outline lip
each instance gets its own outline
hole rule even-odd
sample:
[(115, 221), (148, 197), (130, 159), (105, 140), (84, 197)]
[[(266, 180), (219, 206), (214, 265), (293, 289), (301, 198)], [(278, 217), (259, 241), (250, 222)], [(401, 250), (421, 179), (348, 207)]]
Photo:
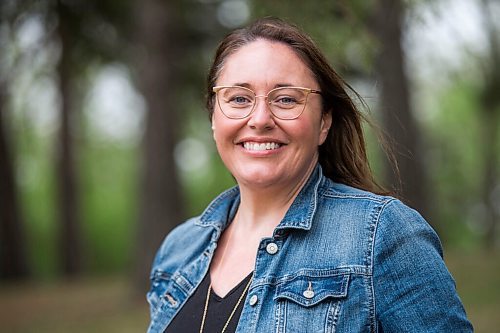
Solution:
[(288, 144), (284, 141), (276, 138), (268, 137), (245, 137), (235, 141), (235, 144), (242, 145), (246, 142), (259, 143), (264, 143), (271, 142), (280, 144), (280, 146), (286, 145)]
[[(235, 144), (239, 146), (245, 153), (250, 154), (256, 156), (266, 156), (275, 154), (279, 152), (288, 144), (282, 140), (276, 138), (268, 137), (246, 137), (236, 141)], [(272, 149), (256, 150), (244, 148), (246, 143), (260, 144), (267, 143), (274, 143), (279, 145), (279, 147)]]

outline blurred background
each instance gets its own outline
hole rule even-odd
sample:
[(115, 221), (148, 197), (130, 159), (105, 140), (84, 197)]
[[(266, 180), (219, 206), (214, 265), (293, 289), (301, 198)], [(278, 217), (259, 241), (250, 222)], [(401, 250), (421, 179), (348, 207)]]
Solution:
[(145, 299), (152, 256), (168, 231), (189, 216), (198, 215), (219, 192), (235, 184), (217, 156), (204, 103), (205, 77), (217, 43), (229, 31), (261, 16), (276, 16), (295, 22), (314, 38), (333, 65), (366, 100), (368, 116), (388, 135), (395, 152), (402, 181), (398, 182), (393, 169), (383, 156), (374, 131), (367, 127), (370, 158), (378, 178), (424, 215), (439, 234), (445, 249), (445, 259), (457, 283), (457, 288), (477, 332), (498, 332), (500, 317), (500, 260), (499, 239), (500, 199), (500, 2), (496, 0), (330, 0), (326, 1), (203, 0), (1, 0), (0, 5), (0, 332), (144, 332), (148, 323), (148, 309)]

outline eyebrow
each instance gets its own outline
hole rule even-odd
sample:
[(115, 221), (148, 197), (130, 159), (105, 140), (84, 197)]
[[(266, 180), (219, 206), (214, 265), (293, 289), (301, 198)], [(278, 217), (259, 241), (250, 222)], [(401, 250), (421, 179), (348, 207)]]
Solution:
[(247, 83), (235, 83), (231, 85), (235, 86), (239, 86), (243, 87), (248, 88), (250, 89), (251, 85)]
[[(277, 83), (272, 89), (284, 87), (288, 87), (297, 86), (289, 83)], [(251, 84), (247, 83), (236, 83), (232, 85), (235, 86), (239, 86), (251, 89)]]
[(280, 83), (282, 84), (277, 84), (273, 87), (275, 88), (288, 87), (297, 86), (295, 85), (284, 83)]

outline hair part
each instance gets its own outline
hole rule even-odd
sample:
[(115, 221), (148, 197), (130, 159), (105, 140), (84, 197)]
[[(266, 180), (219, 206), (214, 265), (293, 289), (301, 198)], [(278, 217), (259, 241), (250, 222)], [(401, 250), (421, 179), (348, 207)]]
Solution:
[(210, 119), (214, 111), (215, 99), (215, 93), (212, 91), (228, 57), (244, 46), (259, 39), (282, 43), (289, 46), (293, 50), (312, 72), (320, 87), (323, 104), (323, 112), (332, 114), (332, 123), (325, 141), (319, 148), (319, 162), (326, 177), (334, 181), (365, 190), (381, 194), (388, 194), (386, 190), (375, 181), (368, 161), (362, 125), (364, 121), (370, 123), (360, 111), (347, 91), (350, 91), (362, 104), (366, 105), (360, 95), (342, 79), (339, 75), (329, 64), (327, 60), (311, 38), (294, 25), (277, 18), (264, 18), (256, 21), (246, 27), (235, 30), (226, 36), (221, 42), (217, 48), (213, 62), (208, 74), (206, 104)]

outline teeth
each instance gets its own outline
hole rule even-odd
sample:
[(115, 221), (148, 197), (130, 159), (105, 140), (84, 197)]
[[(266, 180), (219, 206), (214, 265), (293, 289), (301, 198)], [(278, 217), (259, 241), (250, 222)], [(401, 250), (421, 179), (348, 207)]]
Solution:
[(260, 143), (244, 142), (243, 146), (244, 146), (245, 149), (250, 150), (261, 151), (268, 150), (272, 150), (276, 149), (280, 147), (280, 144), (278, 143), (272, 142), (264, 143)]

